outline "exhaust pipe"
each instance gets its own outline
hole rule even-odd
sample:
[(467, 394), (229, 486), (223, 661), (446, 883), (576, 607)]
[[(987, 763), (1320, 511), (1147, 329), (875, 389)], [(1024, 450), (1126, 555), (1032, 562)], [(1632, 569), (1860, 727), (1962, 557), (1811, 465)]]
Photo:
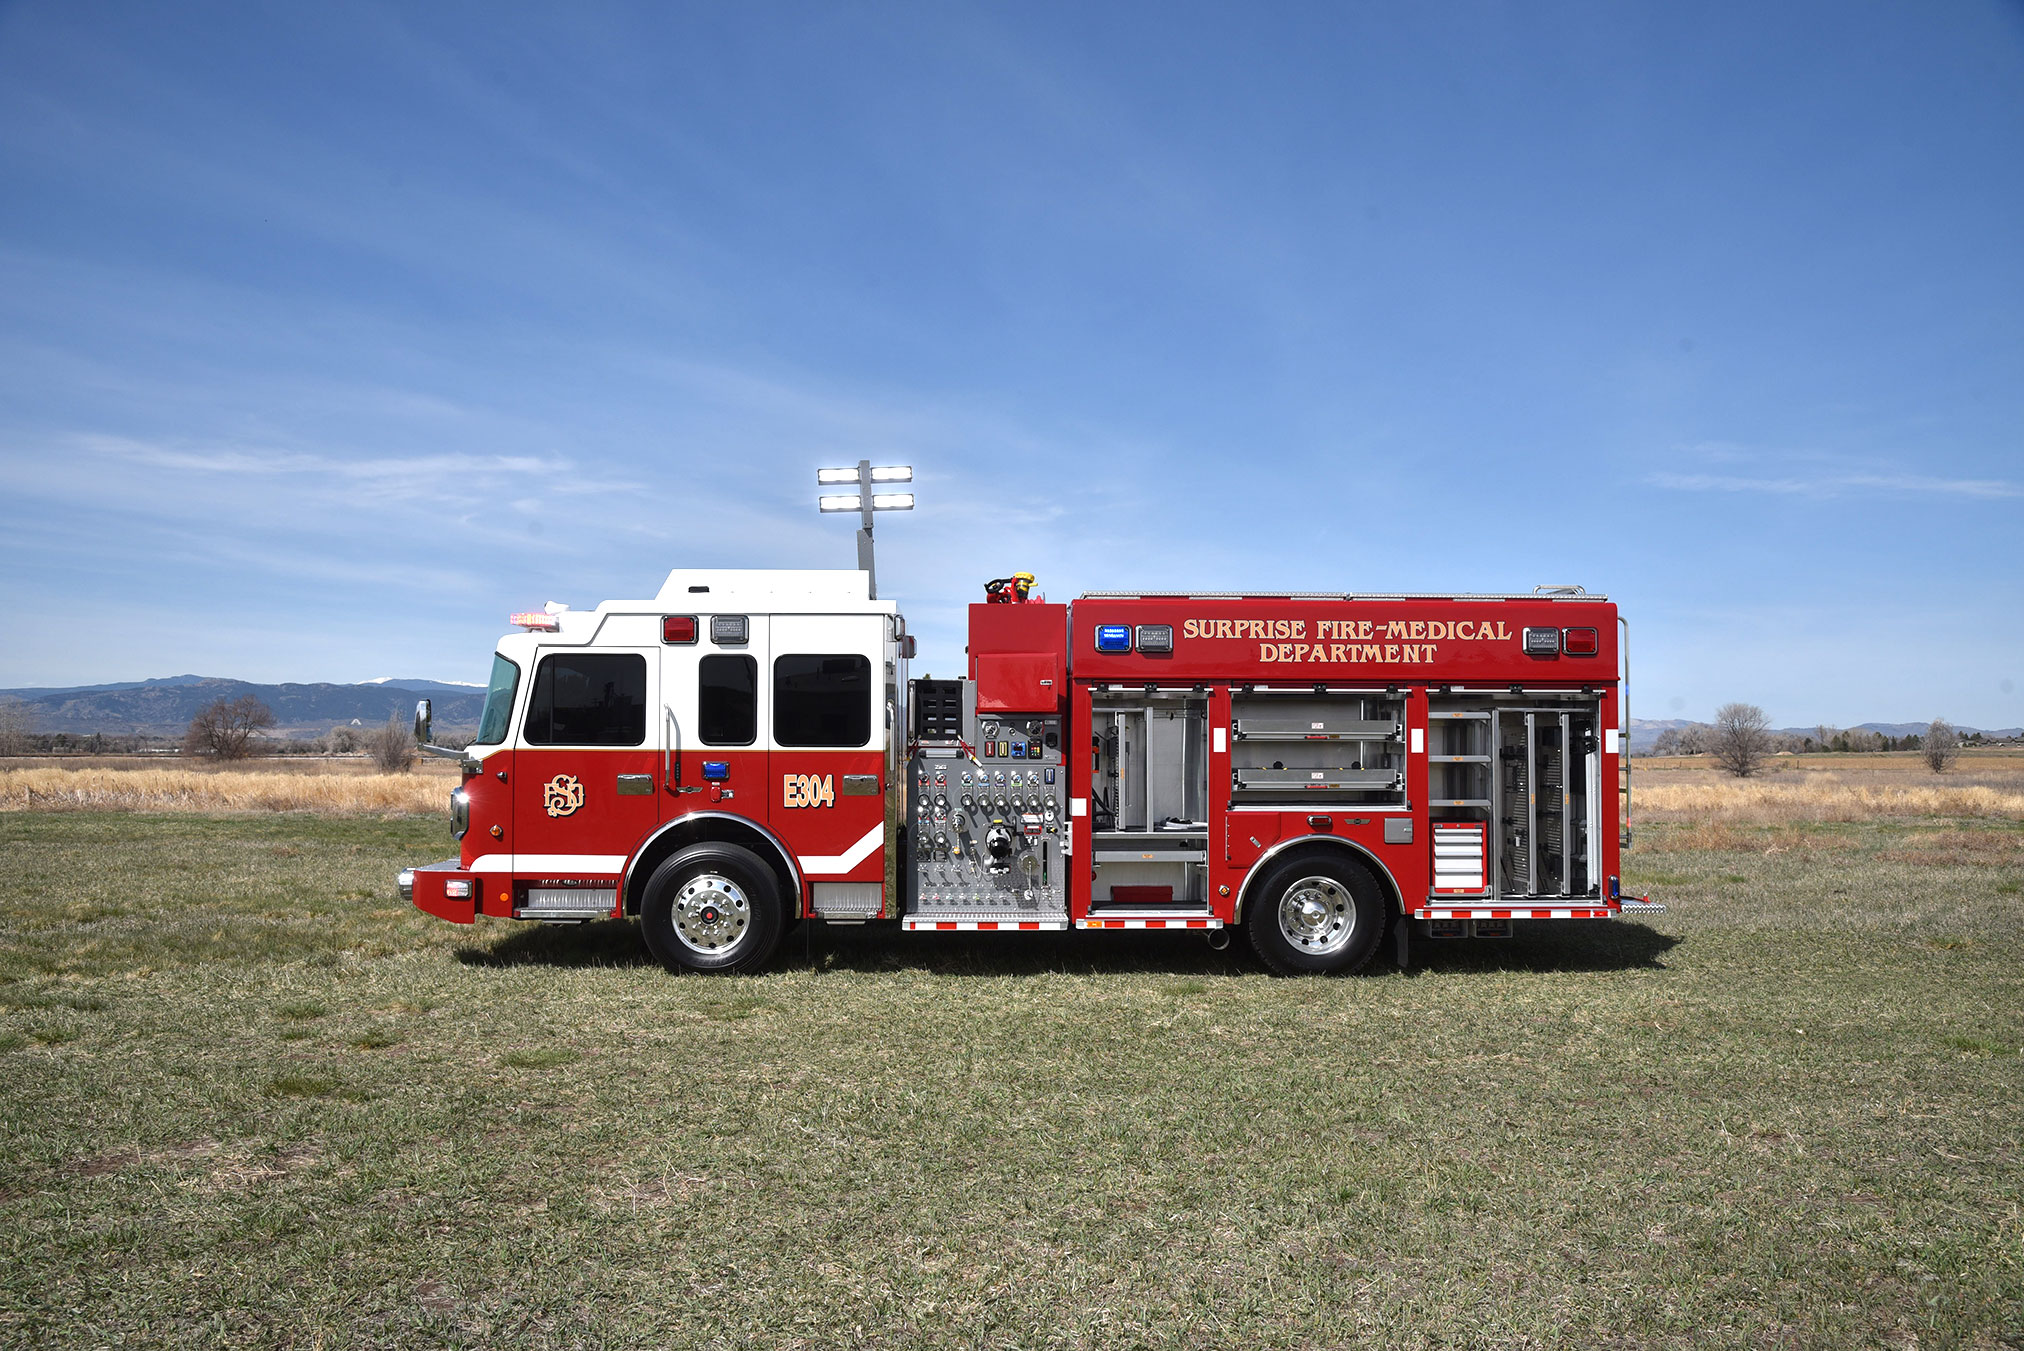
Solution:
[(1220, 928), (1206, 931), (1206, 938), (1208, 945), (1212, 950), (1221, 951), (1229, 947), (1231, 940), (1227, 929)]

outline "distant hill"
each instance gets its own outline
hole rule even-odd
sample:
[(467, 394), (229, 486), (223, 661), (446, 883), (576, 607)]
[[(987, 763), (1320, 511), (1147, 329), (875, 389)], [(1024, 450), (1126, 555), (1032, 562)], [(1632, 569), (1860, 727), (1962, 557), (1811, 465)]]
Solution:
[(275, 735), (318, 736), (339, 725), (384, 723), (390, 716), (409, 717), (419, 695), (431, 698), (436, 728), (444, 732), (475, 731), (483, 702), (483, 690), (466, 685), (425, 679), (392, 678), (357, 684), (308, 683), (258, 684), (225, 678), (185, 675), (145, 681), (83, 687), (0, 690), (0, 698), (13, 697), (25, 703), (29, 730), (42, 733), (180, 736), (196, 714), (219, 698), (236, 699), (251, 693), (276, 715)]

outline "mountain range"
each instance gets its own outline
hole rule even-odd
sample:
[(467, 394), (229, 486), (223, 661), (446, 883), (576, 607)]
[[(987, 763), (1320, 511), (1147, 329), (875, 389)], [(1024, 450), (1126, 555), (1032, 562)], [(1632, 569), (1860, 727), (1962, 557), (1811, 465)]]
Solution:
[(0, 700), (15, 698), (24, 704), (28, 730), (43, 733), (130, 735), (180, 737), (196, 713), (221, 698), (233, 701), (250, 693), (275, 714), (274, 736), (318, 736), (339, 725), (374, 726), (394, 716), (406, 721), (418, 696), (432, 699), (436, 727), (443, 731), (475, 731), (483, 702), (483, 687), (421, 678), (388, 678), (352, 684), (312, 683), (259, 684), (225, 678), (182, 675), (142, 681), (67, 688), (36, 687), (0, 690)]

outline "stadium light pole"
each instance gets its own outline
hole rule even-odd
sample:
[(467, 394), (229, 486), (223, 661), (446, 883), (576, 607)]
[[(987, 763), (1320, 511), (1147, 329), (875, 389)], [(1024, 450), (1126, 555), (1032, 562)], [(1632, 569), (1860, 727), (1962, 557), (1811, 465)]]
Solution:
[(857, 492), (819, 495), (818, 506), (821, 513), (860, 512), (861, 525), (857, 538), (858, 567), (867, 573), (868, 596), (876, 600), (876, 590), (873, 548), (873, 517), (877, 510), (913, 510), (915, 496), (911, 493), (874, 492), (875, 485), (912, 482), (911, 466), (873, 466), (869, 460), (860, 460), (855, 467), (817, 469), (818, 486), (855, 485)]

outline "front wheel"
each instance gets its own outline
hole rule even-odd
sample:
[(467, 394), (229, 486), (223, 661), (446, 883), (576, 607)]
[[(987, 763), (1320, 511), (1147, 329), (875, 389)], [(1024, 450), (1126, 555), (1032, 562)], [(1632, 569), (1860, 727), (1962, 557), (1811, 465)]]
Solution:
[(1380, 888), (1368, 869), (1356, 861), (1311, 854), (1282, 862), (1261, 880), (1249, 900), (1245, 928), (1253, 949), (1266, 967), (1279, 976), (1349, 973), (1362, 967), (1377, 948), (1385, 926), (1386, 910)]
[(670, 970), (749, 973), (762, 967), (774, 952), (784, 928), (784, 911), (775, 874), (755, 855), (740, 846), (706, 841), (681, 850), (658, 866), (646, 885), (640, 911), (641, 934), (650, 951)]

